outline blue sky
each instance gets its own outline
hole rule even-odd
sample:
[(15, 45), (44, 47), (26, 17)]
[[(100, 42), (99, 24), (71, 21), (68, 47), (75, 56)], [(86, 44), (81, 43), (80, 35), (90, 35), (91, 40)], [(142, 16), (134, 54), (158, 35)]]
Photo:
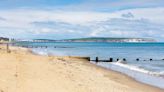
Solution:
[(0, 5), (1, 9), (5, 9), (22, 8), (27, 8), (44, 9), (61, 9), (68, 10), (66, 9), (73, 10), (80, 10), (89, 11), (87, 10), (96, 11), (113, 11), (125, 9), (137, 8), (154, 7), (163, 7), (164, 5), (164, 1), (162, 0), (0, 0)]
[(62, 6), (76, 4), (78, 4), (84, 1), (80, 0), (1, 0), (0, 3), (1, 1), (0, 6), (3, 8), (12, 8), (27, 7), (36, 7), (34, 8), (43, 7), (47, 7)]
[(160, 41), (164, 41), (164, 0), (0, 0), (0, 36), (9, 37), (20, 39), (44, 38), (57, 39), (73, 38), (80, 37), (137, 37), (154, 38)]

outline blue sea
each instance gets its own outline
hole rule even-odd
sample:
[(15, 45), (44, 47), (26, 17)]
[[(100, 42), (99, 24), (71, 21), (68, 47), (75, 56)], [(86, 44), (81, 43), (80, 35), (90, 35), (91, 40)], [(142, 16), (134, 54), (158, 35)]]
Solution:
[[(65, 56), (74, 56), (91, 57), (91, 60), (95, 60), (95, 56), (100, 58), (98, 59), (109, 60), (109, 58), (113, 58), (115, 62), (110, 63), (108, 62), (104, 62), (96, 63), (92, 61), (90, 62), (99, 66), (114, 70), (125, 74), (133, 78), (138, 81), (154, 86), (164, 89), (164, 43), (113, 43), (93, 42), (48, 42), (44, 43), (28, 42), (22, 42), (17, 44), (17, 45), (26, 46), (48, 46), (48, 48), (42, 47), (44, 48), (32, 48), (32, 52), (42, 55), (46, 55)], [(128, 61), (125, 63), (117, 62), (116, 59), (118, 59), (122, 60), (124, 58)], [(138, 57), (139, 61), (136, 60)]]

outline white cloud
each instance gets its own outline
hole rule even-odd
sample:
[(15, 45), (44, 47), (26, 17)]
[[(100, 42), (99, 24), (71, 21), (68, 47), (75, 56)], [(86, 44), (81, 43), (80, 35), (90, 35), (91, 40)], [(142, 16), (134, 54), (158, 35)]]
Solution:
[[(12, 9), (7, 11), (3, 10), (0, 10), (0, 33), (6, 34), (8, 34), (1, 30), (6, 30), (14, 33), (17, 35), (12, 35), (14, 38), (14, 36), (19, 37), (20, 34), (16, 34), (22, 32), (20, 33), (28, 34), (29, 37), (31, 37), (30, 34), (34, 36), (38, 35), (43, 35), (49, 37), (49, 35), (54, 35), (56, 38), (56, 35), (64, 36), (69, 37), (74, 36), (72, 37), (97, 36), (104, 36), (125, 37), (131, 36), (144, 37), (163, 37), (164, 31), (164, 10), (163, 6), (158, 8), (144, 8), (132, 9), (114, 12), (79, 12), (61, 11), (49, 10), (47, 11), (43, 10), (21, 9)], [(1, 34), (0, 34), (1, 37), (3, 35)]]
[(122, 14), (122, 17), (129, 18), (134, 18), (134, 15), (130, 12), (126, 13), (128, 14)]

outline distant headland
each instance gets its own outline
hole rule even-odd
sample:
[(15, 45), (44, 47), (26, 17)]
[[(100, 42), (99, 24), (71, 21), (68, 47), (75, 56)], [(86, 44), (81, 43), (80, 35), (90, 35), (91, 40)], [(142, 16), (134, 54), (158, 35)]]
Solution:
[(95, 37), (81, 38), (67, 39), (58, 40), (50, 39), (35, 39), (29, 40), (21, 39), (17, 40), (19, 39), (12, 39), (1, 37), (0, 38), (1, 43), (3, 41), (9, 41), (13, 42), (11, 41), (20, 42), (158, 42), (154, 39), (150, 38), (121, 38), (107, 37)]
[(87, 38), (83, 38), (71, 39), (66, 39), (61, 41), (72, 42), (156, 42), (156, 40), (155, 39), (145, 38), (119, 38), (105, 37), (91, 37)]
[(45, 39), (35, 39), (31, 41), (35, 42), (156, 42), (156, 40), (155, 39), (147, 38), (120, 38), (106, 37), (90, 37), (86, 38), (81, 38), (67, 39), (59, 40)]

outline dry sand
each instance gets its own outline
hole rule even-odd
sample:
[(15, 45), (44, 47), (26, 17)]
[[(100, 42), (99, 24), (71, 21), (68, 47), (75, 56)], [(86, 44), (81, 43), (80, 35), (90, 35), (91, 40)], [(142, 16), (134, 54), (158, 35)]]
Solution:
[(7, 53), (3, 46), (0, 46), (0, 92), (164, 92), (164, 90), (153, 87), (143, 84), (139, 83), (132, 79), (122, 74), (109, 70), (104, 69), (91, 64), (87, 61), (84, 59), (77, 58), (73, 57), (63, 57), (41, 56), (32, 54), (28, 49), (25, 49), (16, 47), (12, 47), (11, 49), (11, 53)]

